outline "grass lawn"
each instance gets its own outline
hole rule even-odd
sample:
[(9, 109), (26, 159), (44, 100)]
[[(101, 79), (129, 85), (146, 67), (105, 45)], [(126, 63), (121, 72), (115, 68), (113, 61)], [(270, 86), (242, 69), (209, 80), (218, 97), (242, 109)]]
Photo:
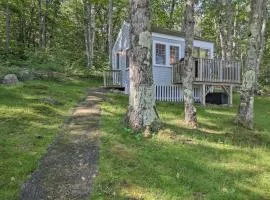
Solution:
[[(215, 106), (211, 107), (206, 107), (197, 106), (200, 127), (195, 130), (188, 128), (183, 122), (183, 104), (165, 103), (158, 103), (158, 111), (161, 119), (164, 123), (164, 129), (150, 139), (144, 139), (139, 135), (132, 134), (131, 130), (125, 128), (121, 122), (127, 107), (128, 97), (118, 94), (108, 94), (108, 100), (102, 104), (102, 118), (101, 125), (102, 129), (100, 163), (100, 171), (95, 184), (93, 198), (102, 200), (141, 199), (175, 200), (184, 199), (260, 199), (270, 199), (270, 97), (257, 97), (255, 103), (255, 117), (256, 131), (248, 131), (233, 124), (233, 120), (237, 109), (236, 105), (232, 108)], [(234, 100), (234, 105), (239, 101), (237, 96)]]
[[(36, 169), (40, 157), (45, 153), (48, 146), (59, 132), (63, 123), (71, 111), (71, 108), (86, 95), (86, 89), (91, 86), (96, 86), (100, 84), (98, 80), (69, 79), (61, 82), (51, 81), (31, 81), (19, 84), (15, 86), (0, 86), (0, 200), (7, 200), (18, 199), (18, 194), (23, 183), (31, 173)], [(41, 102), (40, 99), (49, 97), (56, 99), (59, 105), (53, 105), (47, 102)]]

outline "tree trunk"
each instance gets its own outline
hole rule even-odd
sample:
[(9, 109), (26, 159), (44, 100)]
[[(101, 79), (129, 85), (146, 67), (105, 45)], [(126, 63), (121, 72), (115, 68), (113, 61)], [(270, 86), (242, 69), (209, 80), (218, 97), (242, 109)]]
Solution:
[(109, 9), (108, 16), (108, 46), (109, 60), (109, 64), (112, 69), (112, 16), (113, 8), (113, 4), (112, 0), (109, 0), (109, 7), (108, 11)]
[(238, 33), (239, 35), (238, 31), (238, 27), (239, 25), (238, 20), (239, 10), (239, 6), (237, 3), (236, 5), (234, 17), (233, 26), (233, 36), (232, 47), (234, 58), (240, 59), (238, 58), (240, 58), (238, 49), (239, 47), (237, 45)]
[(45, 16), (43, 10), (43, 0), (39, 0), (39, 24), (40, 28), (39, 33), (39, 44), (40, 48), (44, 48), (46, 47), (45, 40)]
[(257, 76), (259, 76), (260, 72), (260, 65), (264, 50), (265, 42), (265, 38), (266, 26), (268, 19), (268, 12), (267, 8), (264, 8), (263, 13), (261, 16), (261, 26), (260, 30), (261, 30), (259, 34), (258, 41), (258, 47), (259, 53), (257, 61), (256, 72)]
[(158, 124), (158, 117), (155, 108), (154, 87), (153, 83), (152, 64), (151, 50), (152, 46), (151, 37), (150, 26), (150, 4), (149, 0), (130, 0), (130, 21), (131, 29), (130, 27), (131, 48), (129, 52), (130, 54), (130, 87), (129, 106), (127, 114), (127, 121), (132, 129), (135, 131), (143, 131), (148, 134), (151, 131), (155, 131), (159, 128)]
[(87, 67), (91, 66), (90, 65), (90, 61), (89, 48), (89, 44), (88, 40), (89, 42), (88, 33), (88, 28), (87, 24), (85, 24), (84, 29), (85, 44), (85, 51), (87, 63)]
[[(222, 28), (220, 27), (219, 28), (219, 37), (221, 52), (221, 57), (224, 61), (226, 58), (226, 51), (227, 47), (226, 49), (225, 35)], [(218, 25), (220, 26), (222, 25)]]
[(95, 21), (96, 15), (96, 10), (94, 5), (92, 5), (91, 16), (91, 20), (90, 24), (91, 30), (91, 36), (90, 51), (90, 62), (91, 60), (90, 67), (94, 66), (93, 65), (94, 57), (94, 51), (95, 37), (95, 33), (96, 25)]
[(173, 15), (174, 13), (176, 0), (172, 0), (170, 14), (170, 22), (169, 20), (170, 26), (169, 25), (170, 29), (173, 29), (174, 24), (173, 19)]
[(193, 62), (192, 53), (193, 49), (194, 29), (195, 22), (194, 15), (194, 0), (187, 0), (186, 4), (185, 25), (185, 34), (186, 32), (185, 41), (185, 50), (184, 67), (183, 86), (184, 92), (185, 114), (185, 122), (193, 126), (197, 126), (196, 109), (193, 104), (194, 104), (193, 93), (193, 88), (192, 84), (193, 80)]
[(86, 50), (87, 66), (88, 68), (92, 68), (93, 62), (93, 54), (94, 56), (93, 49), (94, 45), (93, 44), (95, 35), (94, 32), (95, 24), (94, 7), (88, 1), (84, 1), (85, 21), (84, 31), (85, 41)]
[(6, 12), (5, 10), (6, 20), (6, 52), (9, 52), (10, 46), (10, 9), (8, 4), (7, 3)]
[(217, 11), (219, 25), (218, 24), (219, 30), (220, 43), (222, 59), (226, 60), (230, 60), (232, 56), (233, 40), (233, 24), (232, 26), (233, 20), (233, 16), (234, 14), (233, 9), (232, 0), (216, 0), (216, 3), (221, 7)]
[(246, 62), (246, 66), (244, 70), (242, 85), (241, 87), (240, 102), (238, 114), (236, 118), (236, 122), (245, 127), (253, 130), (253, 118), (254, 112), (253, 114), (254, 94), (254, 89), (256, 86), (256, 73), (257, 61), (259, 54), (258, 44), (257, 44), (259, 36), (261, 29), (260, 29), (262, 21), (261, 22), (260, 18), (263, 14), (264, 9), (266, 9), (267, 1), (265, 0), (251, 0), (251, 12), (249, 29), (250, 33), (249, 34), (248, 53)]
[(92, 64), (91, 56), (92, 54), (91, 49), (92, 51), (91, 43), (92, 45), (92, 29), (91, 25), (92, 17), (91, 19), (92, 15), (92, 6), (89, 2), (87, 5), (87, 30), (88, 44), (88, 48), (89, 60), (88, 67), (92, 68), (90, 67), (92, 67), (91, 63)]
[(231, 60), (232, 59), (233, 45), (233, 16), (234, 14), (233, 9), (232, 0), (227, 0), (226, 3), (226, 10), (227, 10), (226, 14), (227, 22), (226, 20), (227, 38), (227, 49), (226, 58), (227, 60)]

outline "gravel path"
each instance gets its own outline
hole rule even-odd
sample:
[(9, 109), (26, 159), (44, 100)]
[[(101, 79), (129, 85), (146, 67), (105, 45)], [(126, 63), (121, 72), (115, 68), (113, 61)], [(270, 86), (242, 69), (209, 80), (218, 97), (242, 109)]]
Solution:
[(84, 102), (78, 104), (73, 113), (68, 123), (66, 123), (61, 134), (49, 148), (47, 153), (42, 159), (38, 168), (31, 176), (31, 177), (23, 186), (20, 198), (22, 200), (59, 200), (76, 199), (80, 200), (89, 199), (94, 178), (97, 174), (98, 170), (97, 166), (99, 154), (99, 130), (100, 108), (99, 104), (102, 100), (103, 96), (103, 89), (96, 89), (94, 90), (90, 90), (88, 96)]

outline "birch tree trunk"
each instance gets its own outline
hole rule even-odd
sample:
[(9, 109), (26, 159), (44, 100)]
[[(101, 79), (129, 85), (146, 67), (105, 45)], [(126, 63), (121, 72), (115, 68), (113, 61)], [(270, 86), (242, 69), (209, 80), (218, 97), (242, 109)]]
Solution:
[(185, 122), (193, 126), (197, 126), (196, 109), (194, 106), (193, 91), (192, 83), (194, 78), (193, 75), (193, 62), (192, 53), (193, 49), (194, 29), (195, 22), (194, 15), (194, 0), (187, 0), (186, 3), (185, 25), (185, 49), (184, 68), (183, 85), (184, 93), (185, 115)]
[(87, 65), (88, 68), (92, 68), (93, 62), (94, 51), (94, 47), (95, 31), (95, 9), (93, 5), (86, 0), (84, 2), (85, 21), (84, 30), (85, 42)]
[(6, 52), (8, 52), (10, 48), (10, 9), (8, 4), (7, 4), (5, 13), (6, 19)]
[(172, 0), (171, 4), (170, 15), (170, 22), (169, 20), (170, 26), (169, 24), (170, 29), (172, 29), (174, 25), (173, 18), (173, 16), (175, 8), (176, 0)]
[(92, 67), (92, 62), (91, 58), (92, 52), (91, 53), (92, 47), (91, 48), (92, 44), (91, 46), (92, 40), (92, 36), (91, 31), (92, 31), (91, 27), (92, 29), (91, 25), (92, 17), (91, 19), (92, 15), (92, 6), (89, 2), (87, 5), (87, 29), (88, 45), (87, 43), (88, 47), (88, 49), (89, 53), (88, 51), (89, 60), (88, 67), (92, 68), (90, 67)]
[(86, 56), (87, 66), (88, 67), (90, 66), (90, 62), (89, 47), (89, 42), (88, 31), (88, 27), (87, 23), (85, 23), (84, 28), (85, 45), (85, 52)]
[(43, 11), (43, 0), (39, 0), (39, 24), (40, 28), (39, 33), (39, 44), (40, 48), (44, 48), (46, 47), (45, 36), (46, 38), (45, 33), (46, 35), (45, 30), (45, 15)]
[(230, 60), (232, 58), (233, 46), (233, 16), (234, 14), (233, 9), (232, 0), (216, 0), (217, 5), (221, 6), (220, 7), (220, 9), (218, 9), (218, 13), (217, 13), (219, 21), (218, 19), (218, 23), (219, 22), (218, 26), (219, 30), (219, 34), (221, 50), (222, 59), (226, 60)]
[(91, 12), (91, 23), (90, 21), (91, 31), (90, 33), (91, 37), (90, 50), (91, 51), (90, 54), (90, 67), (94, 66), (93, 65), (94, 57), (94, 50), (95, 36), (96, 22), (95, 24), (96, 14), (96, 10), (94, 5), (92, 5)]
[(129, 106), (127, 114), (127, 121), (130, 127), (135, 131), (143, 131), (147, 136), (151, 131), (155, 131), (159, 128), (158, 117), (155, 108), (154, 87), (153, 83), (152, 64), (151, 50), (152, 46), (150, 27), (150, 0), (130, 0), (130, 23), (131, 27), (130, 30), (131, 42), (130, 57), (130, 87)]
[(113, 8), (113, 4), (112, 0), (109, 0), (109, 7), (108, 11), (109, 9), (108, 16), (108, 44), (109, 60), (109, 64), (111, 68), (112, 66), (112, 16)]
[(236, 118), (236, 122), (245, 127), (253, 130), (253, 119), (254, 111), (253, 113), (254, 99), (254, 90), (256, 86), (256, 78), (257, 74), (256, 73), (257, 61), (259, 54), (258, 44), (257, 44), (259, 36), (261, 29), (260, 29), (262, 21), (260, 20), (260, 16), (262, 16), (264, 11), (266, 8), (267, 0), (251, 0), (251, 12), (249, 30), (250, 31), (249, 36), (248, 51), (245, 70), (243, 76), (242, 86), (241, 87), (240, 102), (238, 114)]
[(235, 57), (239, 59), (240, 55), (239, 57), (239, 54), (238, 48), (236, 40), (238, 39), (238, 27), (239, 25), (238, 20), (239, 10), (239, 6), (240, 5), (236, 4), (234, 16), (233, 23), (233, 38), (234, 40), (232, 42), (232, 49), (234, 57), (235, 59)]
[(227, 0), (226, 3), (226, 17), (227, 19), (226, 24), (226, 28), (227, 36), (226, 34), (227, 40), (226, 59), (229, 60), (233, 59), (232, 58), (233, 46), (233, 27), (234, 29), (233, 22), (233, 16), (234, 14), (233, 9), (232, 0)]
[[(267, 7), (265, 8), (263, 10), (263, 14), (261, 16), (261, 26), (260, 30), (261, 30), (259, 34), (258, 41), (258, 47), (259, 53), (257, 61), (257, 64), (256, 71), (258, 77), (260, 73), (260, 65), (264, 50), (265, 42), (265, 38), (266, 26), (268, 19), (268, 12)], [(267, 2), (266, 5), (267, 6)]]

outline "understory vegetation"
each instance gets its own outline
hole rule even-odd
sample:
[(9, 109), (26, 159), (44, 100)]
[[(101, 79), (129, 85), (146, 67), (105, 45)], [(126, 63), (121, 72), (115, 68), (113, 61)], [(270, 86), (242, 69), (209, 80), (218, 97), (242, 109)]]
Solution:
[(143, 138), (141, 134), (133, 134), (131, 130), (126, 128), (122, 122), (128, 102), (127, 97), (120, 94), (108, 94), (107, 101), (103, 103), (102, 108), (101, 129), (102, 127), (100, 169), (95, 185), (93, 199), (113, 199), (117, 200), (126, 199), (161, 199), (165, 200), (182, 199), (270, 199), (270, 170), (270, 133), (269, 118), (270, 110), (269, 106), (270, 96), (256, 97), (255, 106), (255, 131), (250, 131), (239, 127), (233, 123), (237, 107), (239, 96), (235, 95), (233, 108), (216, 106), (202, 107), (197, 104), (199, 125), (199, 129), (191, 129), (185, 126), (183, 121), (184, 109), (183, 104), (167, 103), (158, 103), (157, 108), (161, 119), (164, 124), (163, 130), (149, 139)]
[[(61, 133), (61, 128), (70, 115), (73, 107), (87, 95), (87, 88), (101, 86), (101, 75), (104, 70), (112, 68), (112, 63), (117, 64), (117, 60), (109, 59), (110, 52), (124, 21), (129, 21), (129, 0), (22, 0), (2, 0), (0, 4), (0, 200), (14, 200), (18, 198), (22, 186), (39, 164), (41, 158), (57, 136)], [(264, 51), (260, 51), (261, 63), (258, 80), (259, 86), (255, 100), (255, 129), (251, 131), (240, 127), (233, 123), (239, 101), (239, 95), (234, 95), (234, 107), (224, 107), (214, 106), (204, 107), (197, 105), (199, 128), (193, 130), (184, 124), (184, 105), (176, 103), (157, 103), (157, 110), (163, 126), (162, 130), (148, 138), (143, 138), (142, 134), (135, 134), (122, 123), (128, 106), (128, 97), (118, 93), (109, 93), (102, 104), (99, 173), (95, 180), (92, 199), (109, 200), (143, 200), (159, 199), (164, 200), (215, 199), (270, 199), (270, 86), (270, 20), (265, 21), (265, 38), (260, 38)], [(200, 1), (196, 7), (195, 13), (195, 35), (215, 43), (214, 58), (244, 61), (247, 55), (247, 47), (249, 36), (250, 0), (236, 1), (222, 1), (217, 7), (217, 1)], [(153, 0), (151, 4), (151, 26), (181, 32), (185, 30), (184, 24), (185, 2), (178, 0)], [(6, 75), (16, 75), (20, 81), (12, 85), (4, 85), (3, 80)], [(230, 46), (231, 58), (222, 55)], [(125, 56), (122, 48), (116, 55)], [(242, 73), (247, 68), (243, 64)]]
[(7, 200), (18, 199), (19, 192), (23, 183), (37, 167), (41, 157), (60, 131), (65, 120), (67, 120), (73, 108), (79, 100), (83, 100), (87, 92), (87, 88), (99, 86), (100, 80), (94, 77), (90, 77), (86, 79), (78, 78), (72, 78), (66, 77), (66, 79), (57, 80), (42, 80), (28, 81), (12, 86), (6, 86), (0, 85), (0, 163), (0, 200)]

